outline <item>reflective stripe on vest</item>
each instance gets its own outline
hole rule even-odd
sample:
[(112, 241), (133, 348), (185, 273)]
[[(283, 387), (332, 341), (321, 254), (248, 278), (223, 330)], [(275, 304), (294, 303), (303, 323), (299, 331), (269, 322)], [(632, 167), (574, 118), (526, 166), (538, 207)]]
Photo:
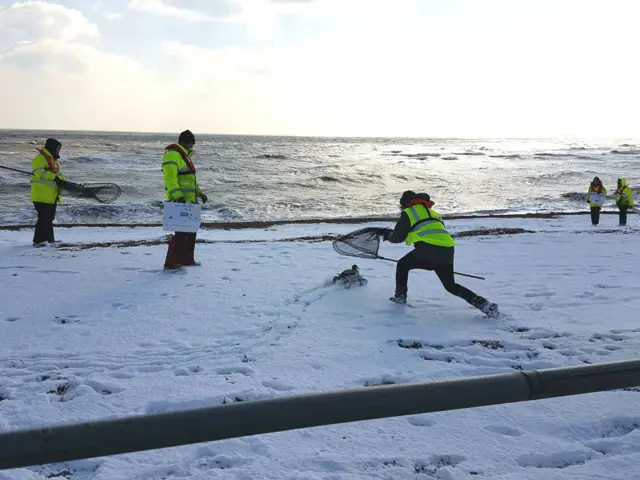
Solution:
[(423, 241), (432, 245), (451, 247), (456, 244), (453, 239), (445, 228), (439, 215), (422, 204), (419, 204), (408, 208), (404, 210), (407, 214), (411, 223), (411, 228), (406, 241), (407, 245), (411, 245), (419, 241)]
[(32, 184), (39, 184), (48, 186), (52, 187), (56, 187), (57, 185), (55, 181), (44, 180), (38, 179), (31, 179), (30, 182)]
[[(423, 225), (427, 225), (435, 223), (441, 223), (441, 221), (436, 219), (428, 219), (422, 221), (418, 220), (415, 225), (414, 224), (411, 230), (412, 231), (416, 231), (420, 229)], [(416, 218), (420, 218), (419, 217), (416, 213)]]
[[(196, 193), (196, 189), (194, 188), (184, 188), (178, 187), (180, 188), (171, 189), (173, 190), (169, 191), (169, 195), (173, 197), (173, 194), (177, 192), (188, 193)], [(165, 187), (165, 191), (167, 191), (167, 187)]]
[(51, 169), (46, 167), (38, 167), (34, 169), (31, 172), (33, 176), (38, 176), (38, 173), (41, 172), (40, 174), (40, 178), (45, 180), (46, 172), (51, 171)]

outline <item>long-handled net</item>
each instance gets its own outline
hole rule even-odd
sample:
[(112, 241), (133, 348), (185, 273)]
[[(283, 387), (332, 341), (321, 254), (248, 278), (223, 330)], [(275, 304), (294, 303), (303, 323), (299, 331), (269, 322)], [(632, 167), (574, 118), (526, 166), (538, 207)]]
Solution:
[[(94, 199), (103, 204), (107, 204), (112, 202), (119, 198), (122, 192), (120, 187), (116, 184), (112, 183), (101, 183), (81, 184), (55, 179), (58, 186), (71, 196), (77, 198)], [(27, 175), (31, 175), (31, 173), (26, 171), (5, 166), (0, 166), (3, 169)]]
[(386, 230), (385, 228), (367, 227), (349, 233), (333, 241), (333, 249), (339, 254), (347, 256), (372, 259), (383, 259), (393, 261), (397, 261), (381, 257), (378, 253), (380, 245), (380, 240)]
[[(392, 261), (397, 263), (398, 260), (383, 257), (378, 254), (381, 239), (387, 230), (386, 228), (368, 227), (348, 233), (333, 241), (333, 249), (338, 253), (345, 256)], [(458, 275), (482, 280), (486, 279), (484, 277), (456, 272), (453, 272)]]
[(122, 192), (120, 187), (116, 184), (110, 183), (80, 184), (59, 180), (57, 182), (61, 189), (62, 189), (71, 196), (77, 198), (81, 198), (94, 199), (103, 204), (107, 204), (112, 202), (119, 198)]

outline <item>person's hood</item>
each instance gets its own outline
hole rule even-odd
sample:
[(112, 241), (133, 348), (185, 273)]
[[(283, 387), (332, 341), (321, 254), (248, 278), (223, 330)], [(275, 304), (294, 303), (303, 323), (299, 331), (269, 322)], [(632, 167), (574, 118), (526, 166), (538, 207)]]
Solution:
[(408, 206), (411, 207), (418, 204), (422, 204), (428, 208), (434, 208), (432, 207), (436, 204), (434, 202), (430, 200), (430, 196), (428, 194), (420, 193), (415, 195), (414, 199), (410, 202)]
[(620, 184), (620, 188), (623, 188), (627, 186), (627, 179), (625, 178), (619, 178)]
[(62, 144), (58, 141), (57, 140), (52, 138), (48, 138), (45, 143), (44, 147), (52, 156), (56, 161), (60, 158), (58, 150), (58, 148), (62, 146)]

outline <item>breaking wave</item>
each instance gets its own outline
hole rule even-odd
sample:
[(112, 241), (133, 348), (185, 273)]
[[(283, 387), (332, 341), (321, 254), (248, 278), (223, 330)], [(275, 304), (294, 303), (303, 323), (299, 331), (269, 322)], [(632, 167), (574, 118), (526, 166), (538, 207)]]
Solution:
[(288, 158), (286, 155), (282, 154), (259, 154), (261, 155), (256, 155), (252, 158), (267, 159), (279, 159), (284, 160)]
[(627, 150), (619, 150), (615, 149), (617, 150), (613, 150), (609, 153), (615, 154), (622, 155), (640, 155), (640, 150), (633, 149)]
[(468, 151), (464, 152), (453, 152), (454, 155), (465, 156), (485, 156), (487, 155), (483, 152), (471, 151)]

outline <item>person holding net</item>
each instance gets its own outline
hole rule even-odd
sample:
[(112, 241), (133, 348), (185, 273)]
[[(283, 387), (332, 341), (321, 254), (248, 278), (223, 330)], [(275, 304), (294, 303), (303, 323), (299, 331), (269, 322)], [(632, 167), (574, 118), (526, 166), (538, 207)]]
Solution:
[(34, 231), (33, 246), (41, 246), (55, 242), (53, 223), (55, 218), (57, 205), (61, 199), (61, 190), (58, 182), (66, 180), (60, 168), (59, 161), (62, 143), (53, 138), (48, 138), (42, 148), (38, 149), (38, 154), (32, 159), (30, 180), (31, 188), (31, 200), (37, 213), (37, 220)]
[(401, 216), (394, 229), (386, 229), (383, 233), (383, 239), (392, 243), (399, 243), (406, 242), (409, 246), (413, 245), (414, 249), (398, 261), (396, 272), (396, 286), (395, 295), (389, 299), (396, 303), (405, 304), (407, 300), (408, 284), (408, 275), (411, 270), (418, 269), (434, 271), (440, 280), (446, 291), (461, 298), (490, 317), (497, 317), (499, 313), (498, 306), (456, 282), (454, 278), (454, 252), (455, 242), (446, 229), (443, 220), (433, 209), (434, 204), (427, 193), (416, 193), (410, 190), (404, 192), (400, 198)]

